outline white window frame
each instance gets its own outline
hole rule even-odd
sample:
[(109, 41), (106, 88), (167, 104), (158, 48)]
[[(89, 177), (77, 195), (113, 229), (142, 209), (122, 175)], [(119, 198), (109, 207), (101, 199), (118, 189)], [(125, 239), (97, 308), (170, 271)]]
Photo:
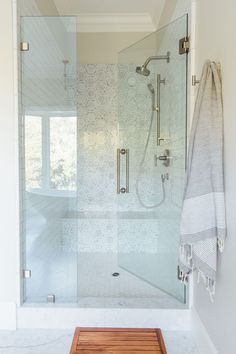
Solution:
[(51, 108), (45, 111), (33, 110), (29, 110), (25, 113), (25, 117), (29, 116), (41, 118), (42, 136), (42, 152), (41, 150), (42, 156), (42, 186), (39, 188), (29, 188), (29, 191), (34, 192), (43, 192), (58, 195), (64, 194), (68, 195), (69, 194), (74, 195), (76, 192), (76, 190), (62, 190), (51, 188), (51, 180), (50, 157), (50, 119), (54, 117), (76, 117), (77, 113), (75, 111), (61, 110), (60, 111), (56, 110), (51, 110)]

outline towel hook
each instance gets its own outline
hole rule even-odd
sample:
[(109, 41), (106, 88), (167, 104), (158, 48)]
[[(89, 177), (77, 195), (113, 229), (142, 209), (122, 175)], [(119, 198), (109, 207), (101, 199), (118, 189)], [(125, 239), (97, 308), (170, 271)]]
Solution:
[(197, 80), (196, 75), (192, 75), (192, 86), (195, 86), (200, 83), (200, 80)]

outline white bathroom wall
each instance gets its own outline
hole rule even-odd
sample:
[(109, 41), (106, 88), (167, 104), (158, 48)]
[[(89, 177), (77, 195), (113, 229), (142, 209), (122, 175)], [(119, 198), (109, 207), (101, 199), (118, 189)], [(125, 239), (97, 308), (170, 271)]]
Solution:
[[(236, 5), (234, 0), (230, 0), (226, 2), (219, 0), (211, 0), (207, 1), (203, 0), (190, 1), (180, 0), (165, 1), (166, 3), (159, 24), (162, 25), (167, 23), (176, 16), (188, 11), (191, 4), (196, 5), (196, 46), (191, 47), (190, 55), (192, 56), (192, 62), (196, 61), (196, 70), (192, 65), (192, 73), (200, 77), (203, 63), (207, 59), (220, 61), (222, 66), (223, 82), (224, 115), (225, 123), (225, 176), (226, 198), (226, 209), (228, 236), (224, 253), (219, 256), (219, 272), (217, 281), (215, 302), (212, 304), (206, 291), (202, 284), (194, 285), (194, 309), (195, 316), (196, 328), (200, 329), (202, 335), (205, 331), (206, 344), (208, 348), (206, 353), (215, 352), (212, 344), (208, 341), (206, 333), (208, 333), (215, 347), (218, 354), (234, 354), (236, 342), (235, 333), (235, 326), (236, 308), (235, 304), (236, 290), (234, 279), (236, 245), (235, 235), (236, 229), (235, 217), (236, 203), (235, 195), (236, 193), (235, 181), (236, 175), (236, 169), (234, 164), (236, 120), (235, 119), (236, 104), (235, 97), (235, 90), (236, 70), (234, 64), (236, 56), (236, 48), (232, 40), (235, 30), (235, 17)], [(201, 320), (205, 327), (201, 326), (200, 322)], [(194, 90), (196, 95), (197, 86)], [(193, 41), (193, 32), (191, 38)], [(195, 54), (195, 58), (191, 54)], [(193, 102), (193, 94), (191, 98)]]
[(140, 32), (129, 32), (131, 33), (120, 32), (84, 33), (77, 33), (77, 50), (78, 52), (77, 56), (79, 64), (113, 64), (117, 63), (118, 56), (118, 52), (124, 49), (148, 35), (148, 33)]
[(0, 237), (1, 241), (0, 254), (0, 277), (1, 281), (0, 302), (0, 328), (13, 329), (16, 325), (16, 319), (15, 308), (16, 304), (17, 264), (17, 236), (18, 232), (17, 217), (17, 211), (18, 207), (17, 194), (18, 169), (17, 164), (17, 142), (16, 119), (14, 91), (14, 76), (15, 69), (13, 57), (14, 52), (13, 41), (13, 9), (11, 0), (0, 1), (0, 40), (1, 44), (0, 69), (0, 164), (1, 168), (0, 187), (0, 210), (1, 230)]
[(218, 274), (216, 288), (216, 295), (214, 304), (211, 303), (203, 285), (195, 285), (194, 299), (195, 307), (212, 340), (214, 343), (219, 354), (234, 354), (236, 345), (235, 329), (236, 307), (235, 301), (236, 297), (236, 287), (235, 276), (236, 260), (235, 256), (236, 252), (236, 224), (235, 220), (236, 200), (236, 186), (235, 182), (236, 178), (236, 166), (234, 162), (235, 158), (236, 144), (235, 136), (236, 128), (236, 121), (235, 117), (236, 107), (235, 93), (236, 71), (235, 63), (236, 55), (236, 48), (234, 39), (236, 4), (234, 0), (229, 0), (225, 3), (220, 0), (198, 0), (197, 15), (196, 40), (196, 73), (199, 78), (203, 64), (206, 59), (218, 61), (222, 64), (223, 86), (225, 142), (225, 177), (226, 199), (226, 211), (228, 236), (224, 253), (219, 255)]
[(58, 16), (59, 14), (57, 9), (53, 0), (19, 0), (18, 2), (18, 6), (20, 10), (21, 15), (24, 16), (33, 16), (31, 15), (38, 16)]
[(158, 25), (158, 29), (166, 25), (170, 22), (184, 15), (184, 14), (188, 14), (191, 15), (192, 1), (190, 0), (172, 0), (168, 1), (166, 0), (163, 9)]

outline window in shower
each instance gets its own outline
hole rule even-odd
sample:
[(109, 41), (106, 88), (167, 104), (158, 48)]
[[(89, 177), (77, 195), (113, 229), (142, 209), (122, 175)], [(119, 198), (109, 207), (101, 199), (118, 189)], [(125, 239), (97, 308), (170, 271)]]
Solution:
[(37, 116), (25, 116), (25, 171), (26, 185), (28, 189), (42, 188), (43, 183), (42, 182), (42, 118)]
[(44, 115), (40, 116), (25, 116), (25, 151), (26, 173), (26, 188), (29, 190), (40, 188), (46, 190), (50, 189), (74, 191), (76, 190), (76, 158), (77, 154), (76, 150), (77, 132), (77, 117), (60, 117), (54, 116), (52, 117)]
[(77, 137), (77, 117), (49, 117), (50, 141), (50, 188), (54, 189), (63, 190), (67, 190), (76, 191), (76, 169), (77, 143), (76, 145)]

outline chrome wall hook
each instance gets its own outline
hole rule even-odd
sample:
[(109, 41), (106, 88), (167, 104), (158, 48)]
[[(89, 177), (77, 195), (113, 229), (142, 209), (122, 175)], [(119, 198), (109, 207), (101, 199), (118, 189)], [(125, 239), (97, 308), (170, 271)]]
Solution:
[(200, 83), (200, 80), (197, 80), (196, 75), (192, 75), (192, 86), (195, 86)]

